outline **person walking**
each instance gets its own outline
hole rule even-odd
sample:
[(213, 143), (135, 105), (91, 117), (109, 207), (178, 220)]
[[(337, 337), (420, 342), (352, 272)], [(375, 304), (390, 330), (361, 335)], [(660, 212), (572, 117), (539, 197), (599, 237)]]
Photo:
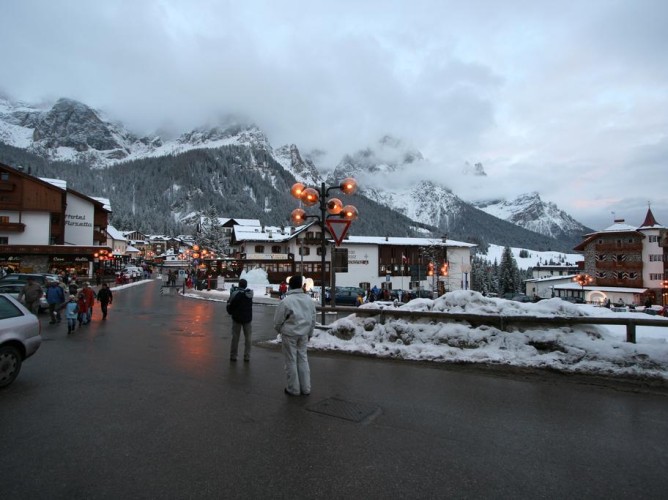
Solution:
[(49, 306), (50, 320), (49, 324), (54, 324), (61, 321), (60, 309), (65, 302), (65, 295), (62, 287), (56, 281), (49, 281), (47, 285), (46, 294), (46, 299)]
[(244, 361), (248, 362), (250, 359), (252, 328), (251, 324), (252, 320), (253, 290), (247, 288), (248, 285), (246, 279), (240, 279), (238, 288), (232, 292), (229, 299), (226, 307), (227, 311), (232, 317), (233, 322), (232, 327), (232, 338), (230, 356), (230, 361), (236, 361), (238, 354), (238, 347), (241, 330), (243, 329), (245, 343), (244, 346)]
[(79, 326), (86, 323), (87, 313), (87, 303), (83, 291), (80, 291), (76, 297), (77, 305), (76, 312), (77, 310), (77, 318)]
[(67, 322), (68, 328), (68, 334), (72, 333), (75, 329), (78, 316), (79, 313), (77, 305), (77, 300), (75, 295), (70, 295), (68, 301), (65, 306), (65, 314)]
[(99, 301), (102, 313), (102, 320), (106, 320), (107, 315), (108, 311), (108, 307), (113, 301), (113, 295), (110, 288), (108, 287), (107, 283), (102, 283), (101, 288), (97, 294), (97, 300)]
[(33, 314), (38, 315), (40, 299), (42, 297), (43, 293), (42, 287), (32, 277), (28, 277), (27, 282), (19, 293), (18, 300), (24, 302), (26, 306)]
[(95, 293), (91, 287), (89, 282), (84, 282), (82, 291), (81, 292), (84, 296), (86, 308), (83, 312), (84, 314), (84, 319), (83, 323), (88, 324), (92, 319), (93, 306), (95, 301)]
[(291, 396), (309, 395), (311, 391), (310, 370), (307, 354), (307, 343), (313, 334), (316, 321), (316, 308), (315, 303), (311, 298), (302, 288), (303, 278), (299, 274), (291, 278), (289, 282), (289, 289), (284, 299), (279, 304), (274, 316), (274, 328), (281, 336), (284, 364), (287, 380), (287, 386), (283, 391)]

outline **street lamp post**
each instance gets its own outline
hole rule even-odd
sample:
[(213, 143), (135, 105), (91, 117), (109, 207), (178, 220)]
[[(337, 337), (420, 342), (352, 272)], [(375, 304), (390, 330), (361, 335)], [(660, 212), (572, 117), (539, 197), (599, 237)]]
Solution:
[(573, 279), (573, 281), (577, 282), (582, 288), (583, 301), (585, 299), (584, 288), (587, 285), (593, 282), (593, 277), (585, 273), (580, 273), (582, 274), (577, 274)]
[(358, 213), (356, 207), (349, 205), (344, 206), (341, 200), (337, 198), (328, 198), (330, 191), (339, 190), (346, 194), (353, 194), (357, 188), (357, 184), (354, 178), (346, 178), (339, 185), (327, 187), (323, 181), (320, 188), (307, 187), (300, 183), (295, 183), (291, 189), (291, 194), (306, 206), (312, 206), (319, 205), (320, 215), (309, 215), (301, 208), (294, 209), (291, 214), (291, 220), (296, 225), (302, 225), (308, 217), (318, 219), (321, 227), (321, 239), (320, 243), (321, 251), (321, 323), (325, 325), (325, 292), (326, 270), (326, 249), (325, 224), (328, 217), (338, 217), (350, 221), (357, 219)]

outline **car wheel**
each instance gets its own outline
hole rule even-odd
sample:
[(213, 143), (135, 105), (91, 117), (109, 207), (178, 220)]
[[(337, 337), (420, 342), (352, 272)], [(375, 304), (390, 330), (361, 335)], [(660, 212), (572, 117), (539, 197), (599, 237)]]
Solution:
[(11, 346), (2, 346), (0, 349), (0, 388), (7, 386), (15, 380), (19, 373), (22, 361), (20, 353), (17, 349)]

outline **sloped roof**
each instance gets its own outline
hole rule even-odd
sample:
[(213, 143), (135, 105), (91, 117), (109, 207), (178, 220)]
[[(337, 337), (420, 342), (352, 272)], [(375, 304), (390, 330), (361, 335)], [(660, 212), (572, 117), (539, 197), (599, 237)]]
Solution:
[(648, 209), (645, 219), (639, 229), (665, 229), (665, 227), (657, 222), (650, 208)]
[(112, 225), (108, 225), (106, 229), (108, 235), (113, 239), (119, 241), (127, 241), (126, 237), (118, 230), (113, 226)]

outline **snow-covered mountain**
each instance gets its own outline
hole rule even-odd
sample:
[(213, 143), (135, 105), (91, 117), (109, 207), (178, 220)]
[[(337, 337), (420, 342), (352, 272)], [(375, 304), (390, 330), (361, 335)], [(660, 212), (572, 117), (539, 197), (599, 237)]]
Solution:
[[(524, 241), (529, 248), (546, 248), (569, 245), (589, 230), (552, 204), (544, 204), (536, 192), (511, 202), (491, 202), (474, 205), (461, 199), (446, 186), (432, 181), (421, 180), (419, 173), (438, 167), (425, 158), (420, 151), (394, 137), (386, 136), (367, 148), (346, 155), (325, 180), (317, 162), (324, 153), (316, 150), (303, 155), (294, 143), (274, 149), (265, 135), (257, 126), (228, 117), (216, 124), (188, 131), (171, 140), (155, 135), (140, 137), (127, 130), (122, 124), (112, 122), (102, 113), (72, 99), (59, 99), (54, 105), (36, 105), (12, 102), (0, 95), (0, 143), (20, 149), (51, 161), (59, 161), (100, 169), (151, 159), (168, 159), (198, 150), (223, 150), (225, 146), (240, 147), (233, 158), (214, 155), (213, 161), (221, 164), (211, 172), (212, 179), (228, 174), (218, 170), (223, 163), (255, 172), (269, 184), (262, 188), (258, 199), (265, 212), (270, 188), (277, 189), (287, 178), (277, 184), (275, 165), (307, 185), (331, 184), (349, 176), (355, 177), (363, 188), (361, 193), (373, 203), (367, 210), (376, 210), (375, 204), (390, 210), (403, 225), (408, 218), (424, 229), (478, 242), (504, 242), (515, 246)], [(170, 188), (169, 194), (183, 189), (180, 210), (192, 210), (187, 200), (204, 196), (208, 186), (198, 186), (194, 195), (187, 194), (188, 186), (177, 185)], [(486, 176), (482, 163), (464, 164), (462, 175)], [(255, 202), (256, 190), (246, 186), (250, 198)], [(550, 242), (552, 238), (560, 241), (558, 246)]]
[(473, 205), (491, 215), (538, 233), (556, 238), (560, 238), (565, 235), (584, 235), (593, 231), (577, 221), (553, 203), (545, 203), (537, 192), (522, 194), (512, 201), (500, 200), (472, 203)]
[(187, 132), (172, 140), (164, 140), (158, 135), (139, 137), (126, 130), (123, 126), (105, 119), (104, 114), (72, 99), (60, 99), (52, 106), (34, 106), (22, 103), (14, 103), (0, 96), (0, 142), (31, 152), (54, 161), (64, 161), (85, 164), (95, 167), (105, 167), (125, 161), (179, 154), (193, 149), (204, 148), (215, 148), (227, 145), (252, 146), (272, 154), (272, 149), (266, 136), (259, 128), (251, 124), (237, 123), (230, 119), (222, 125), (198, 128)]

